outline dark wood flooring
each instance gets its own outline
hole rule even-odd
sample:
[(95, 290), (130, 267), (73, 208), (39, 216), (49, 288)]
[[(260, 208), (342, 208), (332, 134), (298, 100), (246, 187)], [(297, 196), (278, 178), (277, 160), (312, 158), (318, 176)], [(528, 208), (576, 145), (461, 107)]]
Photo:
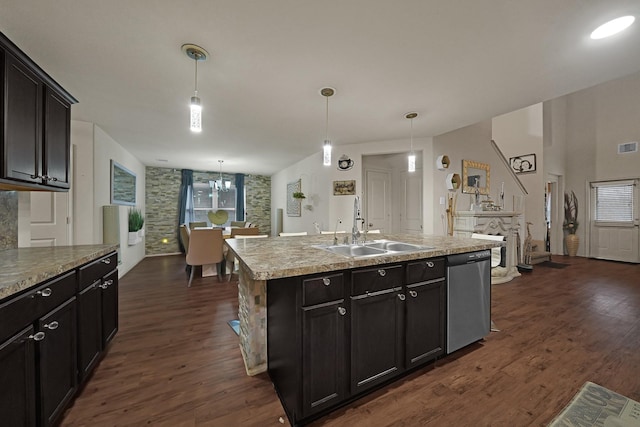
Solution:
[[(565, 268), (559, 269), (537, 265), (532, 272), (505, 284), (493, 286), (492, 318), (499, 329), (484, 340), (438, 361), (362, 399), (315, 422), (312, 426), (544, 426), (557, 414), (586, 381), (592, 381), (636, 400), (640, 400), (640, 265), (555, 256), (553, 261), (570, 264)], [(219, 283), (215, 277), (196, 279), (189, 289), (182, 256), (146, 258), (120, 281), (120, 329), (107, 354), (74, 404), (65, 414), (61, 426), (278, 426), (280, 417), (288, 421), (266, 374), (255, 377), (246, 376), (236, 336), (226, 322), (237, 317), (237, 282)]]

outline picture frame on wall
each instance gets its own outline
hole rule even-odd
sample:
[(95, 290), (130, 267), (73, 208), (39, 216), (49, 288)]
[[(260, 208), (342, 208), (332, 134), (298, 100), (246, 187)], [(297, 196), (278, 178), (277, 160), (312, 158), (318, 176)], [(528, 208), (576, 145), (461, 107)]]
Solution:
[(536, 172), (536, 154), (528, 154), (526, 155), (511, 157), (509, 160), (509, 164), (511, 168), (516, 174), (529, 173)]
[(287, 199), (286, 203), (287, 209), (287, 216), (292, 217), (301, 217), (301, 200), (293, 197), (293, 194), (301, 191), (301, 180), (298, 180), (287, 184)]
[(333, 181), (333, 195), (356, 195), (356, 180), (346, 180), (344, 181)]

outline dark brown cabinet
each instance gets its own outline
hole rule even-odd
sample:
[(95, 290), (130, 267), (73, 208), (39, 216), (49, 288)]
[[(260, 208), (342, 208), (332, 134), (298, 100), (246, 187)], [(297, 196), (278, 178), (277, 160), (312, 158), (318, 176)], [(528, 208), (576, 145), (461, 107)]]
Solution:
[(76, 316), (76, 298), (74, 297), (39, 320), (37, 330), (44, 334), (43, 338), (37, 341), (36, 352), (38, 356), (39, 390), (40, 425), (44, 426), (53, 425), (57, 420), (73, 397), (77, 387), (77, 377)]
[(307, 276), (268, 280), (267, 285), (267, 315), (268, 371), (292, 425), (304, 424), (400, 376), (409, 370), (420, 366), (444, 354), (446, 291), (444, 258), (435, 258)]
[[(0, 419), (4, 425), (19, 426), (46, 426), (55, 425), (76, 394), (80, 380), (85, 379), (103, 354), (108, 343), (115, 336), (118, 326), (117, 258), (115, 252), (106, 256), (0, 301)], [(84, 277), (100, 276), (92, 284), (79, 291), (78, 284), (84, 272)]]
[(70, 123), (70, 106), (77, 101), (52, 79), (0, 32), (1, 87), (2, 111), (0, 122), (1, 136), (0, 188), (24, 190), (48, 190), (55, 191), (69, 189)]
[(117, 257), (114, 253), (87, 264), (79, 269), (78, 320), (78, 370), (80, 382), (84, 382), (99, 361), (108, 344), (116, 334), (118, 327), (118, 288)]
[(403, 272), (402, 264), (378, 268), (358, 270), (352, 273), (352, 291), (359, 294), (351, 296), (351, 326), (350, 330), (351, 346), (351, 392), (355, 394), (386, 381), (398, 374), (403, 368), (404, 316), (404, 295), (402, 286)]
[(407, 263), (407, 283), (405, 292), (406, 314), (406, 346), (405, 367), (409, 369), (444, 354), (445, 344), (445, 324), (446, 314), (445, 309), (446, 287), (444, 258), (440, 258)]
[(0, 402), (0, 419), (8, 426), (25, 426), (30, 427), (36, 425), (36, 397), (35, 382), (36, 372), (34, 342), (34, 326), (29, 326), (0, 344)]

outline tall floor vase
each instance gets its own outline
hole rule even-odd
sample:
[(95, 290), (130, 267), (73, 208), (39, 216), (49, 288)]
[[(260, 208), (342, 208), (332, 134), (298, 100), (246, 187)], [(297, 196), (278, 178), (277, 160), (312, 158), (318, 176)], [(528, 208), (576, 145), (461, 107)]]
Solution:
[(578, 250), (579, 244), (579, 237), (575, 234), (568, 234), (565, 238), (565, 242), (569, 257), (570, 256), (576, 256)]

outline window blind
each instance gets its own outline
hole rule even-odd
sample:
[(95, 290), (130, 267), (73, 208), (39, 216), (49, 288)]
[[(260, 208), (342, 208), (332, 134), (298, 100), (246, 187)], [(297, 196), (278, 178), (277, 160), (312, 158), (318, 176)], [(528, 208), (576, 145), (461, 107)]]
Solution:
[(595, 186), (596, 194), (596, 205), (595, 220), (606, 222), (632, 222), (634, 209), (633, 204), (633, 183), (609, 183)]

